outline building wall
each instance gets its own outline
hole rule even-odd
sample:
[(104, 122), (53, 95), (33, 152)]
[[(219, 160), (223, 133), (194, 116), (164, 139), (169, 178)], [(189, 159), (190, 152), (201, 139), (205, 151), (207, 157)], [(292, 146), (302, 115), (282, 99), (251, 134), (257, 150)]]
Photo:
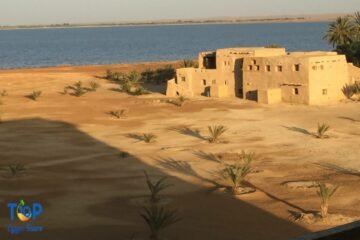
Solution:
[(305, 104), (309, 104), (309, 90), (308, 92), (309, 81), (308, 62), (307, 58), (300, 57), (281, 56), (277, 57), (250, 57), (245, 59), (243, 68), (244, 90), (244, 98), (258, 101), (257, 94), (257, 90), (275, 89), (280, 88), (283, 102), (300, 103)]
[(341, 90), (344, 85), (349, 82), (349, 76), (348, 65), (346, 59), (344, 55), (335, 55), (333, 56), (313, 57), (309, 58), (309, 64), (310, 80), (309, 84), (310, 98), (309, 104), (319, 105), (337, 101), (344, 98), (344, 96)]

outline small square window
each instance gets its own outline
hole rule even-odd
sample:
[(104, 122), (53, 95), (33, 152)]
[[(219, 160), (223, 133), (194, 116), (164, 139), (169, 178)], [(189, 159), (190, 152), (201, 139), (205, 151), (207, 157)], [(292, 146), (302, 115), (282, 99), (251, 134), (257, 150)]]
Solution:
[(327, 95), (327, 89), (322, 89), (322, 93), (323, 95)]
[(271, 71), (271, 66), (270, 65), (266, 65), (266, 71), (269, 72)]
[(204, 78), (203, 82), (203, 85), (206, 85), (206, 80)]
[(186, 78), (185, 77), (181, 77), (181, 79), (184, 83), (186, 80)]
[(300, 71), (300, 64), (295, 64), (293, 67), (293, 71)]
[(299, 89), (298, 88), (294, 88), (293, 91), (294, 96), (295, 95), (299, 95)]
[(277, 66), (277, 71), (280, 72), (284, 71), (283, 70), (283, 67), (280, 65)]

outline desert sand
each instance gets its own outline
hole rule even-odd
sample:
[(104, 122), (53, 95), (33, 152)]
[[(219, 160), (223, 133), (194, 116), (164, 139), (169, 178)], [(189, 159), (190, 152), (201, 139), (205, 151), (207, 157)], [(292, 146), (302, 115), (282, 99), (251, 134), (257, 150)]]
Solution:
[[(0, 171), (0, 239), (145, 239), (148, 233), (147, 227), (139, 215), (141, 208), (137, 201), (148, 194), (143, 171), (147, 171), (153, 180), (166, 175), (173, 186), (165, 191), (171, 207), (178, 209), (181, 221), (168, 228), (165, 233), (168, 239), (195, 239), (199, 240), (238, 239), (254, 240), (267, 239), (289, 239), (310, 232), (330, 228), (340, 223), (315, 225), (293, 221), (291, 212), (304, 212), (319, 211), (321, 201), (316, 194), (316, 188), (305, 188), (289, 187), (289, 181), (323, 181), (341, 187), (330, 202), (330, 213), (357, 218), (360, 214), (360, 118), (359, 103), (346, 101), (328, 106), (310, 106), (283, 104), (273, 105), (263, 105), (239, 99), (210, 99), (203, 97), (189, 99), (182, 108), (162, 101), (165, 85), (151, 85), (147, 86), (154, 93), (142, 96), (131, 96), (114, 90), (115, 84), (100, 78), (109, 69), (121, 71), (139, 70), (161, 66), (168, 63), (146, 63), (131, 65), (65, 67), (0, 71), (0, 90), (7, 90), (8, 96), (1, 97), (0, 150), (0, 165), (5, 167)], [(239, 153), (243, 150), (256, 152), (257, 158), (253, 164), (256, 171), (248, 176), (247, 182), (258, 190), (254, 193), (234, 197), (228, 194), (213, 192), (213, 181), (219, 180), (215, 173), (221, 166), (209, 158), (209, 154)], [(41, 202), (44, 206), (44, 212), (34, 224), (44, 226), (44, 232), (11, 236), (5, 227), (10, 223), (7, 202), (17, 202), (21, 199), (30, 202)], [(61, 94), (65, 86), (82, 81), (85, 85), (94, 80), (102, 86), (95, 92), (90, 92), (80, 97)], [(225, 143), (211, 144), (205, 139), (208, 135), (207, 126), (221, 123), (229, 129), (223, 136)], [(328, 139), (318, 139), (312, 136), (320, 122), (331, 125)], [(130, 136), (143, 133), (152, 133), (158, 136), (154, 143), (146, 143)], [(11, 164), (22, 164), (27, 168), (11, 178), (6, 167)], [(108, 111), (127, 108), (128, 113), (125, 119), (114, 119)], [(36, 102), (26, 97), (34, 90), (41, 90), (42, 94)], [(129, 156), (122, 156), (121, 152), (128, 152)], [(192, 133), (199, 130), (200, 136)]]

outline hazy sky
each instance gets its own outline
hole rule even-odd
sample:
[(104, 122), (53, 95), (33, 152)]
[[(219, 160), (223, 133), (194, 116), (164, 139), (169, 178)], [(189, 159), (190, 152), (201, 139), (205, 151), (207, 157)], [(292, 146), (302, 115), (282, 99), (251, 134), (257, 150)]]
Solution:
[(211, 17), (238, 16), (260, 16), (273, 15), (296, 14), (329, 13), (352, 12), (356, 10), (360, 10), (360, 0), (0, 0), (0, 25), (31, 24), (68, 23), (101, 22), (111, 22), (166, 19), (202, 18)]

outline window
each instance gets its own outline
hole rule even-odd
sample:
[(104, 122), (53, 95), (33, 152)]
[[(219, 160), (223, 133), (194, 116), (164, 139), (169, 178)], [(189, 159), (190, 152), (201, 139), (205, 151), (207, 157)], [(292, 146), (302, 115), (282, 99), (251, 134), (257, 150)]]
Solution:
[(179, 96), (180, 96), (180, 94), (177, 90), (176, 92), (176, 95)]
[(277, 71), (280, 72), (284, 71), (283, 70), (283, 67), (280, 65), (277, 66)]
[(258, 66), (255, 66), (256, 71), (259, 71), (260, 70), (260, 66), (256, 65)]
[(269, 72), (271, 71), (271, 66), (270, 65), (266, 65), (266, 71)]
[(322, 64), (320, 67), (321, 70), (324, 70), (324, 66)]
[(253, 60), (252, 63), (254, 65), (256, 65), (256, 60)]
[(298, 88), (294, 88), (293, 91), (293, 95), (299, 95), (299, 89)]
[(206, 85), (206, 80), (204, 78), (203, 82), (203, 85)]
[(300, 71), (300, 64), (295, 64), (293, 67), (293, 71)]
[(186, 78), (185, 77), (181, 77), (181, 79), (184, 83), (186, 80)]
[(249, 71), (252, 71), (253, 67), (252, 65), (249, 65), (248, 68)]
[(315, 66), (312, 66), (313, 71), (314, 70), (317, 70), (317, 66), (313, 65)]
[(212, 80), (212, 84), (215, 85), (216, 84), (216, 80)]
[(225, 85), (227, 85), (227, 80), (225, 80)]
[(327, 95), (327, 89), (322, 89), (322, 93), (323, 95)]

